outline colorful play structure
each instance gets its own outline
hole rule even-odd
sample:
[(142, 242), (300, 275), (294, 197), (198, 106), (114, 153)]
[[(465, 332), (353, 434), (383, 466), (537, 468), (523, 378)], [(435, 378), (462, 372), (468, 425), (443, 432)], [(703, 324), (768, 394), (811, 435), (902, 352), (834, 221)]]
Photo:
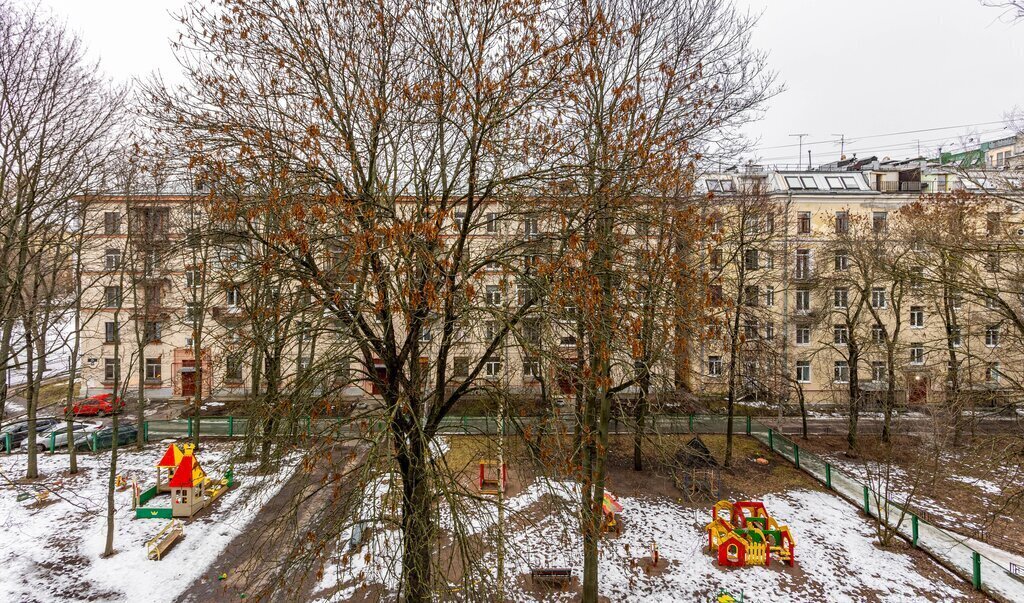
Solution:
[(740, 501), (733, 503), (722, 499), (713, 506), (713, 521), (707, 525), (709, 552), (717, 552), (718, 564), (724, 566), (763, 565), (768, 566), (773, 556), (779, 560), (791, 566), (795, 566), (795, 541), (788, 527), (777, 523), (768, 513), (763, 503), (754, 501)]
[(602, 532), (609, 533), (621, 534), (622, 526), (618, 515), (624, 510), (622, 506), (610, 492), (605, 492), (602, 503), (603, 516), (602, 523)]
[[(190, 518), (215, 500), (234, 485), (233, 470), (227, 471), (223, 479), (210, 479), (202, 468), (191, 444), (186, 444), (183, 449), (172, 443), (161, 458), (156, 464), (157, 480), (155, 485), (144, 491), (134, 488), (136, 518)], [(160, 507), (144, 506), (151, 500), (161, 493), (170, 493), (171, 507)]]
[(481, 494), (497, 494), (505, 490), (507, 483), (507, 468), (505, 464), (495, 460), (489, 460), (485, 459), (479, 461), (478, 489)]

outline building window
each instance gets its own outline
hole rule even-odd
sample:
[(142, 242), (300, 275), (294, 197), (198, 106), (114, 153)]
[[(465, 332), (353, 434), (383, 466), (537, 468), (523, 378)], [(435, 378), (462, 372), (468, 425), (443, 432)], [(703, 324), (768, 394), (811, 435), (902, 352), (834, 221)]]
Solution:
[(488, 213), (485, 215), (486, 233), (498, 233), (498, 223), (499, 219), (497, 213)]
[(534, 237), (539, 236), (540, 232), (539, 225), (539, 218), (525, 218), (523, 221), (524, 234), (528, 237)]
[(774, 322), (766, 322), (764, 329), (764, 336), (766, 340), (772, 340), (774, 337)]
[(887, 229), (887, 224), (888, 212), (880, 211), (875, 211), (872, 215), (872, 228), (874, 233), (884, 233)]
[(871, 294), (871, 301), (872, 307), (882, 309), (887, 308), (885, 289), (881, 287), (873, 287)]
[(158, 343), (161, 339), (161, 323), (158, 321), (146, 321), (144, 325), (143, 341), (147, 343)]
[(985, 307), (990, 310), (998, 308), (998, 300), (996, 296), (989, 294), (985, 295)]
[(159, 382), (162, 380), (161, 371), (161, 362), (160, 358), (145, 358), (145, 380), (148, 382)]
[(962, 331), (960, 327), (948, 327), (947, 332), (948, 338), (951, 346), (957, 348), (961, 347), (962, 343)]
[(986, 232), (989, 236), (993, 236), (999, 234), (1001, 230), (1001, 212), (988, 212), (986, 216)]
[(755, 319), (746, 319), (744, 322), (744, 335), (747, 340), (756, 340), (758, 337), (758, 321)]
[(844, 309), (848, 307), (848, 288), (840, 287), (835, 287), (833, 293), (834, 305), (833, 303), (834, 308), (840, 309)]
[(160, 266), (160, 259), (156, 250), (151, 249), (145, 251), (143, 266), (144, 276), (151, 277), (155, 275)]
[(986, 364), (986, 380), (992, 383), (999, 383), (1001, 375), (1000, 368), (1000, 364), (996, 362)]
[(775, 287), (770, 285), (765, 287), (765, 306), (774, 306), (775, 302)]
[(464, 378), (469, 376), (469, 358), (464, 356), (455, 356), (453, 362), (453, 372), (454, 376)]
[(886, 382), (886, 365), (884, 361), (872, 361), (871, 365), (872, 371), (872, 381), (878, 383)]
[(161, 305), (161, 287), (158, 285), (147, 285), (144, 289), (144, 304), (150, 308), (159, 308)]
[(838, 324), (833, 326), (833, 340), (835, 344), (844, 344), (848, 343), (848, 330), (846, 326), (842, 324)]
[(744, 253), (744, 265), (746, 270), (755, 270), (759, 269), (759, 253), (757, 249), (747, 249)]
[(487, 304), (493, 306), (501, 305), (502, 300), (502, 295), (500, 287), (497, 285), (487, 285), (485, 288), (485, 299)]
[(810, 361), (804, 360), (798, 360), (796, 363), (796, 380), (800, 383), (809, 383), (811, 380), (811, 368)]
[(202, 281), (202, 274), (200, 270), (194, 269), (190, 269), (185, 272), (185, 279), (187, 288), (192, 289), (200, 288)]
[(484, 326), (485, 334), (485, 338), (488, 343), (494, 340), (497, 336), (499, 331), (498, 322), (496, 321), (485, 321)]
[(924, 328), (924, 306), (912, 306), (910, 310), (910, 326), (916, 328)]
[(803, 211), (798, 213), (797, 220), (798, 230), (798, 234), (811, 234), (811, 212), (807, 211)]
[(760, 289), (758, 285), (749, 285), (744, 287), (744, 304), (747, 306), (755, 307), (759, 305)]
[(115, 235), (120, 233), (120, 213), (115, 211), (113, 211), (104, 213), (104, 235)]
[(121, 262), (121, 250), (114, 248), (106, 249), (105, 256), (105, 270), (115, 270), (120, 268)]
[(306, 372), (311, 365), (312, 361), (311, 357), (303, 356), (298, 358), (297, 365), (297, 369), (300, 374)]
[(242, 360), (237, 356), (230, 356), (226, 359), (225, 380), (230, 381), (242, 381)]
[(872, 327), (871, 332), (872, 342), (876, 344), (884, 344), (886, 337), (886, 332), (882, 324), (876, 323)]
[(114, 382), (117, 376), (116, 373), (117, 365), (116, 360), (111, 358), (104, 358), (104, 382)]
[(920, 266), (915, 266), (910, 268), (910, 288), (917, 293), (923, 289), (924, 275), (924, 268)]
[(1000, 264), (999, 255), (996, 253), (988, 253), (986, 257), (985, 267), (988, 272), (994, 273), (1000, 271)]
[(484, 266), (484, 270), (490, 272), (497, 272), (501, 270), (501, 264), (493, 261), (488, 261)]
[(796, 344), (805, 345), (810, 343), (811, 329), (809, 326), (803, 325), (797, 325), (795, 331), (795, 338)]
[(231, 286), (225, 290), (226, 304), (229, 307), (238, 307), (241, 303), (241, 299), (240, 288), (236, 286)]
[(988, 325), (985, 329), (985, 345), (988, 347), (997, 347), (999, 343), (999, 325)]
[(804, 189), (812, 190), (816, 190), (818, 187), (814, 178), (814, 177), (805, 176), (800, 178)]
[(835, 214), (835, 228), (836, 234), (845, 234), (849, 232), (849, 215), (847, 211), (837, 211)]
[(104, 323), (105, 343), (116, 343), (118, 335), (116, 322), (109, 321)]
[(528, 356), (523, 358), (523, 377), (530, 377), (539, 378), (541, 375), (539, 358)]
[(810, 290), (806, 289), (797, 289), (795, 294), (796, 310), (802, 312), (806, 312), (810, 311)]
[(106, 286), (104, 289), (104, 295), (106, 307), (111, 308), (116, 308), (120, 306), (121, 302), (121, 290), (120, 286)]
[(720, 270), (723, 265), (723, 253), (720, 248), (716, 248), (711, 251), (710, 256), (710, 261), (711, 269), (716, 270)]
[(837, 383), (845, 383), (849, 382), (850, 373), (849, 372), (849, 366), (847, 361), (835, 361), (834, 366), (834, 381)]
[(849, 257), (846, 250), (836, 250), (834, 257), (834, 269), (837, 271), (847, 271), (849, 268)]
[(722, 370), (723, 368), (721, 356), (709, 356), (707, 361), (708, 367), (708, 375), (712, 377), (718, 377), (722, 375)]
[(811, 273), (810, 250), (806, 249), (797, 249), (796, 252), (795, 278), (800, 279), (805, 279), (810, 278)]
[(499, 359), (489, 358), (485, 361), (484, 368), (484, 372), (487, 377), (498, 377), (501, 373), (502, 364)]
[(918, 342), (916, 342), (911, 344), (910, 349), (910, 360), (911, 364), (919, 365), (924, 363), (924, 345)]
[(709, 290), (710, 304), (713, 306), (721, 306), (724, 302), (724, 297), (722, 285), (718, 284), (709, 285)]
[(202, 314), (202, 305), (197, 302), (188, 302), (186, 305), (186, 321), (191, 322), (197, 322)]

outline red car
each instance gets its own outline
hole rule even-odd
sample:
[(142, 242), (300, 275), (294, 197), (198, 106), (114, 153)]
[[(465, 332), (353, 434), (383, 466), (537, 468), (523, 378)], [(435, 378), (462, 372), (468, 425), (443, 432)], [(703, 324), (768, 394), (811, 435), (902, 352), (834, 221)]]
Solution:
[(119, 398), (115, 398), (112, 394), (98, 394), (75, 402), (70, 409), (66, 406), (64, 410), (65, 416), (69, 411), (76, 416), (104, 416), (124, 409), (125, 405), (124, 401)]

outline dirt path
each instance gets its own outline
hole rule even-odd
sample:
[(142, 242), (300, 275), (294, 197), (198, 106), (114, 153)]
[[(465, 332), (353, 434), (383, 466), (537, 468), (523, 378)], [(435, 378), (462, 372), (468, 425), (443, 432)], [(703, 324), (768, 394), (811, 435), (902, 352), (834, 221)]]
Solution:
[[(236, 537), (210, 566), (205, 575), (196, 581), (177, 599), (178, 603), (251, 600), (264, 601), (287, 601), (306, 600), (316, 583), (316, 572), (307, 571), (303, 567), (289, 567), (288, 562), (293, 560), (291, 544), (310, 522), (315, 512), (329, 504), (331, 488), (318, 488), (328, 473), (344, 470), (347, 463), (361, 462), (361, 458), (349, 460), (351, 448), (340, 447), (330, 452), (324, 451), (325, 459), (310, 471), (299, 470), (267, 504), (243, 533)], [(286, 579), (288, 586), (283, 595), (272, 581)], [(259, 596), (269, 592), (270, 596)]]

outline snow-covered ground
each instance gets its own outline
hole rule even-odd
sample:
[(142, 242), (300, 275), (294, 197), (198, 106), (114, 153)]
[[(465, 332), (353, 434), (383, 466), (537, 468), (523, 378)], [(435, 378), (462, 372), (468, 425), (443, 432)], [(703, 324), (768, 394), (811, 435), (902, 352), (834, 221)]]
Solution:
[[(758, 603), (772, 601), (962, 601), (962, 592), (921, 574), (909, 556), (876, 547), (874, 528), (848, 503), (826, 492), (800, 490), (764, 497), (765, 504), (778, 521), (789, 526), (796, 539), (797, 568), (789, 568), (775, 562), (769, 567), (720, 568), (706, 548), (705, 526), (710, 519), (710, 510), (689, 510), (670, 500), (622, 496), (624, 533), (616, 538), (606, 538), (601, 542), (600, 593), (613, 601), (703, 601), (722, 588)], [(509, 522), (506, 560), (506, 597), (514, 601), (571, 600), (573, 593), (540, 593), (530, 590), (529, 573), (531, 566), (568, 566), (581, 576), (580, 536), (572, 517), (553, 509), (568, 509), (576, 499), (578, 490), (572, 483), (537, 481), (508, 501), (509, 512), (551, 508), (550, 512), (529, 521)], [(400, 542), (393, 536), (389, 540), (373, 541), (369, 556), (351, 555), (348, 566), (337, 563), (328, 567), (318, 590), (348, 585), (320, 600), (343, 601), (354, 593), (360, 574), (368, 583), (393, 588), (396, 567), (388, 566), (388, 580), (379, 580), (374, 565), (399, 553)], [(496, 520), (492, 504), (470, 510), (465, 519), (469, 533), (485, 531)], [(647, 575), (639, 559), (649, 554), (652, 542), (657, 543), (664, 565), (662, 570)], [(495, 568), (493, 553), (483, 559), (482, 567)], [(442, 515), (442, 527), (451, 528), (451, 517)]]
[[(115, 493), (115, 556), (101, 559), (106, 531), (106, 491), (109, 475), (109, 453), (79, 456), (80, 473), (74, 476), (65, 475), (68, 455), (42, 455), (39, 459), (41, 481), (26, 485), (10, 483), (24, 476), (26, 454), (0, 455), (0, 528), (5, 544), (0, 554), (0, 598), (6, 601), (32, 602), (61, 601), (172, 601), (197, 579), (237, 534), (242, 533), (261, 507), (282, 487), (291, 471), (283, 471), (271, 476), (252, 476), (250, 464), (235, 465), (236, 486), (223, 495), (208, 512), (185, 524), (184, 537), (159, 561), (147, 560), (145, 543), (168, 522), (161, 519), (133, 519), (130, 489)], [(163, 453), (165, 444), (153, 444), (143, 451), (120, 450), (118, 474), (136, 478), (144, 489), (155, 481), (155, 463)], [(212, 477), (222, 476), (230, 466), (231, 446), (215, 444), (207, 446), (197, 455), (205, 471)], [(37, 504), (34, 498), (18, 502), (17, 494), (38, 492), (44, 485), (52, 491), (47, 501)]]
[[(1024, 567), (1024, 557), (973, 538), (969, 534), (982, 532), (987, 529), (990, 519), (989, 508), (999, 509), (1005, 485), (987, 479), (959, 474), (946, 475), (944, 479), (973, 488), (980, 503), (973, 513), (964, 513), (918, 491), (911, 496), (911, 478), (901, 467), (891, 466), (888, 480), (877, 477), (882, 470), (882, 464), (851, 460), (840, 454), (825, 453), (818, 455), (828, 462), (862, 483), (870, 485), (874, 489), (887, 488), (886, 496), (895, 503), (901, 504), (910, 499), (910, 507), (918, 512), (924, 512), (926, 519), (947, 530), (955, 533), (963, 542), (989, 559), (1008, 570), (1014, 565)], [(1002, 475), (1016, 475), (1019, 469), (1001, 471)], [(1013, 518), (1001, 517), (1011, 522)]]

